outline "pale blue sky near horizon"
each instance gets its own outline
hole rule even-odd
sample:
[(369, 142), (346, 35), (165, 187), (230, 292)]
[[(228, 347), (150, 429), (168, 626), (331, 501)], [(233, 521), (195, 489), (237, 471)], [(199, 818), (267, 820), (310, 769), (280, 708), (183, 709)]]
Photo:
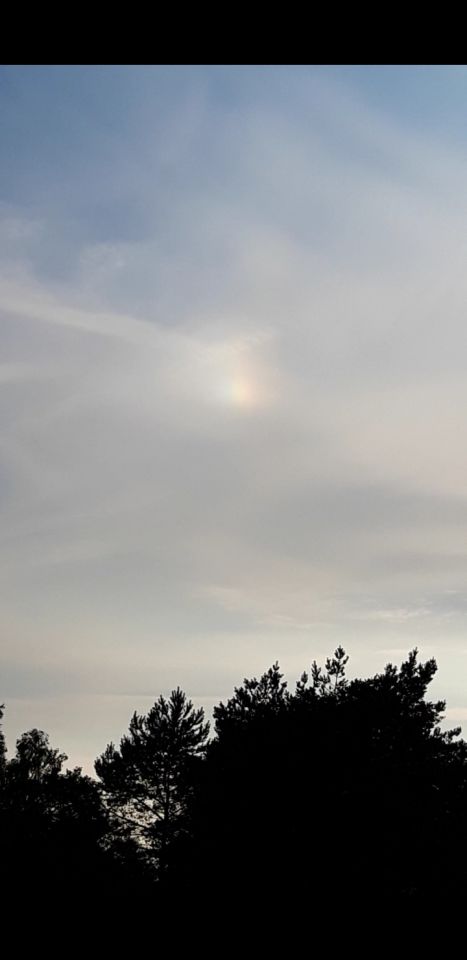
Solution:
[(21, 732), (36, 725), (87, 772), (109, 740), (120, 740), (133, 709), (146, 710), (154, 699), (179, 684), (208, 710), (247, 675), (259, 674), (278, 658), (289, 681), (343, 643), (354, 675), (374, 673), (418, 645), (422, 657), (435, 656), (440, 667), (432, 692), (447, 699), (451, 723), (467, 720), (467, 67), (337, 66), (1, 67), (0, 90), (0, 686), (10, 755)]

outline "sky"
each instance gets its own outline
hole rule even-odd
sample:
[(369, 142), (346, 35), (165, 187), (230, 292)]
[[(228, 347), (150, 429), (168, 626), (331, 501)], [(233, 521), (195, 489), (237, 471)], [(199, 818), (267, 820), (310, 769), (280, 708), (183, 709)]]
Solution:
[(418, 646), (422, 660), (435, 656), (439, 669), (429, 695), (446, 698), (448, 725), (467, 723), (467, 76), (466, 67), (1, 67), (0, 76), (0, 691), (10, 756), (21, 732), (38, 726), (87, 773), (109, 741), (119, 742), (135, 709), (143, 712), (179, 684), (208, 713), (247, 676), (259, 675), (278, 659), (289, 682), (342, 644), (349, 655), (349, 676), (372, 675)]

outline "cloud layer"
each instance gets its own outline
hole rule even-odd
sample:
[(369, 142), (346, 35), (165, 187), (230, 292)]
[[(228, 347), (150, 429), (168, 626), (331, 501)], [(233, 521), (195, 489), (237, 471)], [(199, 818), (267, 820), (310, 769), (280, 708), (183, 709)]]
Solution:
[[(0, 216), (0, 459), (2, 687), (10, 743), (26, 726), (43, 725), (72, 761), (89, 764), (109, 739), (121, 736), (131, 711), (179, 683), (208, 708), (247, 673), (259, 672), (278, 657), (290, 678), (343, 642), (357, 671), (375, 671), (416, 644), (440, 663), (439, 688), (454, 711), (466, 710), (459, 677), (465, 662), (467, 543), (467, 456), (466, 197), (465, 140), (440, 130), (429, 110), (410, 125), (407, 103), (420, 111), (420, 75), (408, 72), (405, 102), (382, 81), (376, 97), (369, 71), (282, 69), (13, 68), (1, 72), (0, 98), (4, 127), (0, 157), (5, 174)], [(445, 104), (455, 106), (465, 73), (438, 72)], [(427, 93), (436, 81), (426, 73)]]

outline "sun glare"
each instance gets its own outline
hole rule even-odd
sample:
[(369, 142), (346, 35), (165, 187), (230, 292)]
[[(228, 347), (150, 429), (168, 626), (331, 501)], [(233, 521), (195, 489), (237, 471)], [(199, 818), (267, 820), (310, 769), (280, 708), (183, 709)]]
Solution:
[(260, 358), (252, 355), (251, 344), (233, 341), (209, 346), (202, 358), (204, 362), (199, 368), (200, 386), (207, 401), (213, 402), (241, 411), (252, 411), (269, 403), (273, 395), (270, 377)]
[(230, 392), (231, 402), (235, 405), (241, 407), (249, 407), (254, 405), (256, 399), (254, 385), (246, 379), (241, 377), (238, 377), (233, 379), (230, 385)]
[(250, 409), (257, 405), (261, 402), (260, 392), (257, 385), (251, 380), (243, 376), (234, 376), (222, 382), (218, 393), (219, 399), (224, 403), (237, 408)]

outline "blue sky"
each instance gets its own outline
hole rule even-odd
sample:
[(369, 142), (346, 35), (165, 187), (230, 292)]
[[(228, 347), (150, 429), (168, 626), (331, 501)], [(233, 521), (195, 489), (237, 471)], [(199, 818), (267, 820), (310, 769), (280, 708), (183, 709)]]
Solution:
[(259, 673), (278, 658), (290, 679), (343, 643), (354, 672), (374, 672), (415, 646), (440, 664), (436, 693), (447, 697), (453, 723), (467, 716), (465, 689), (467, 534), (467, 329), (466, 325), (467, 73), (464, 67), (13, 67), (0, 70), (0, 492), (1, 690), (9, 745), (27, 727), (42, 726), (74, 762), (90, 770), (95, 755), (124, 732), (130, 715), (179, 684), (208, 710), (246, 674)]

